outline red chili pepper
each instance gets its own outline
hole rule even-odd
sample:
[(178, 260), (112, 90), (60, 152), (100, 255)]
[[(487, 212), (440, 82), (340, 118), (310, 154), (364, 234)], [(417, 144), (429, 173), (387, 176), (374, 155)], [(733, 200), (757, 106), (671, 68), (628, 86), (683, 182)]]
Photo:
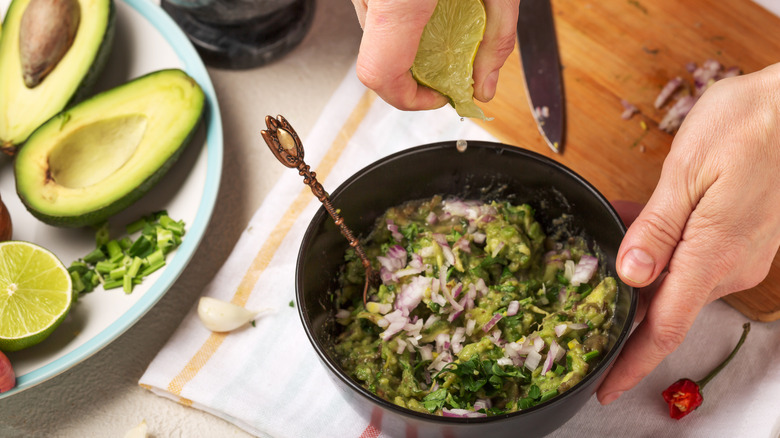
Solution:
[(743, 333), (738, 343), (726, 359), (714, 369), (704, 378), (696, 382), (690, 379), (684, 378), (675, 382), (666, 389), (662, 394), (665, 401), (669, 404), (670, 416), (675, 419), (680, 419), (687, 415), (701, 405), (703, 401), (703, 396), (701, 392), (705, 385), (721, 371), (735, 355), (744, 342), (747, 335), (750, 329), (750, 322), (743, 324)]

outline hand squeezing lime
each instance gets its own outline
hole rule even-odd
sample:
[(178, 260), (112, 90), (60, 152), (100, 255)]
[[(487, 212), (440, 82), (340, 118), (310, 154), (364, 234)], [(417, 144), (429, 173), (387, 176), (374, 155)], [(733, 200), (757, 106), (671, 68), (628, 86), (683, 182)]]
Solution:
[(486, 19), (486, 11), (482, 0), (438, 0), (438, 4), (424, 29), (411, 70), (413, 76), (418, 83), (435, 90), (447, 97), (454, 108), (461, 117), (485, 118), (483, 111), (473, 101), (473, 62), (485, 31)]
[(63, 321), (71, 306), (72, 300), (72, 288), (71, 277), (62, 262), (51, 252), (39, 246), (23, 241), (0, 242), (0, 350), (8, 352), (20, 350), (41, 342)]

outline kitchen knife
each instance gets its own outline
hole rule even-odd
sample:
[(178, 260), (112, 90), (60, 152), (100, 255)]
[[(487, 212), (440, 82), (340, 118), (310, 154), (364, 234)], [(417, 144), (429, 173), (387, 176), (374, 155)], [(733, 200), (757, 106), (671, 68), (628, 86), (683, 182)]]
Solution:
[(561, 153), (563, 148), (565, 121), (565, 113), (561, 75), (561, 69), (551, 4), (551, 0), (520, 0), (517, 30), (518, 41), (522, 68), (525, 79), (526, 89), (531, 109), (541, 133), (552, 150), (557, 153)]

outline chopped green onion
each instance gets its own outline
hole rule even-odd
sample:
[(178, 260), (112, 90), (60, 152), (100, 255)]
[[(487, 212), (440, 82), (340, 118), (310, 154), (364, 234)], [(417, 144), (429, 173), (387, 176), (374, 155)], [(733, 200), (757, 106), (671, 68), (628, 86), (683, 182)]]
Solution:
[(582, 356), (582, 359), (587, 362), (588, 361), (599, 356), (600, 355), (600, 351), (596, 350), (592, 350)]
[(143, 260), (139, 257), (134, 257), (131, 264), (127, 271), (127, 275), (131, 277), (132, 278), (136, 277), (142, 264)]
[(132, 246), (133, 242), (129, 237), (124, 237), (118, 241), (119, 244), (122, 250), (125, 251), (130, 247)]
[(79, 274), (83, 274), (87, 272), (89, 270), (89, 266), (86, 263), (78, 261), (74, 261), (68, 268), (68, 271), (71, 273), (75, 272)]
[(147, 224), (147, 222), (146, 218), (141, 218), (131, 223), (126, 226), (126, 230), (127, 234), (133, 234), (144, 229), (144, 228)]
[[(102, 223), (96, 230), (95, 239), (97, 247), (82, 259), (74, 261), (68, 268), (73, 282), (74, 293), (77, 298), (80, 294), (93, 291), (97, 285), (102, 284), (105, 290), (121, 287), (128, 294), (132, 292), (134, 285), (141, 284), (145, 277), (166, 265), (166, 255), (181, 244), (184, 231), (184, 222), (171, 219), (164, 210), (153, 213), (127, 225), (125, 229), (128, 235), (115, 239), (110, 238), (108, 223)], [(140, 236), (134, 240), (129, 235), (141, 231)]]
[(141, 235), (133, 244), (128, 250), (128, 255), (132, 256), (145, 257), (149, 255), (154, 249), (154, 242), (146, 235)]
[(83, 258), (83, 262), (93, 265), (98, 262), (106, 259), (106, 255), (100, 248), (96, 248), (96, 249), (92, 251)]
[(109, 231), (107, 222), (103, 222), (96, 230), (96, 247), (99, 248), (105, 245), (110, 239)]
[(121, 266), (121, 267), (113, 269), (109, 274), (109, 278), (113, 280), (120, 279), (126, 274), (127, 270), (126, 266)]
[(165, 256), (162, 250), (161, 249), (157, 249), (146, 257), (146, 260), (149, 265), (154, 265), (160, 262), (160, 261), (164, 262), (165, 260)]
[(133, 286), (133, 279), (132, 277), (128, 275), (124, 275), (123, 278), (123, 289), (126, 294), (130, 294), (132, 292)]
[(145, 268), (141, 271), (141, 277), (145, 277), (149, 275), (162, 267), (166, 264), (164, 260), (162, 260), (154, 264), (151, 264)]
[(78, 271), (71, 271), (70, 276), (72, 280), (72, 289), (74, 293), (78, 294), (87, 289), (82, 281), (81, 276)]
[(116, 240), (110, 240), (106, 245), (107, 253), (108, 251), (109, 258), (113, 259), (118, 256), (122, 256), (122, 249), (119, 244)]
[(99, 262), (95, 265), (95, 270), (100, 273), (105, 274), (107, 274), (117, 267), (116, 263), (109, 261), (104, 260)]
[(546, 392), (542, 393), (540, 400), (540, 403), (548, 400), (558, 395), (558, 391), (557, 389), (553, 389)]
[(103, 285), (104, 290), (108, 290), (120, 287), (124, 286), (123, 285), (123, 281), (124, 280), (120, 279), (118, 280), (114, 280), (106, 282)]

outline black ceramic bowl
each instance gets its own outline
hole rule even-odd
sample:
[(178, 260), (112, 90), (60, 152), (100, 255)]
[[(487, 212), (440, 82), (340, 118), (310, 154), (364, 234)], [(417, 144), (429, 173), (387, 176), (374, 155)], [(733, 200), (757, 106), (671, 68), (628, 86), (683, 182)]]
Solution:
[[(379, 160), (352, 176), (331, 194), (331, 199), (355, 234), (365, 236), (385, 209), (411, 200), (429, 198), (436, 194), (460, 196), (464, 199), (501, 200), (530, 203), (535, 209), (537, 219), (545, 228), (564, 213), (571, 215), (570, 230), (576, 234), (584, 232), (599, 249), (609, 272), (616, 277), (614, 261), (626, 228), (607, 200), (590, 184), (571, 170), (552, 160), (531, 151), (496, 143), (471, 141), (464, 152), (459, 152), (454, 142), (443, 142), (415, 147)], [(594, 393), (626, 341), (634, 319), (637, 297), (635, 290), (620, 281), (614, 321), (610, 334), (610, 349), (599, 364), (576, 386), (546, 402), (520, 412), (481, 418), (452, 418), (421, 414), (395, 405), (371, 393), (343, 372), (332, 350), (335, 329), (333, 316), (335, 312), (328, 297), (348, 244), (322, 207), (314, 217), (305, 234), (297, 261), (296, 296), (303, 326), (315, 350), (338, 386), (344, 390), (354, 409), (370, 420), (381, 419), (381, 430), (391, 436), (471, 437), (476, 436), (542, 436), (556, 429), (572, 417)]]

